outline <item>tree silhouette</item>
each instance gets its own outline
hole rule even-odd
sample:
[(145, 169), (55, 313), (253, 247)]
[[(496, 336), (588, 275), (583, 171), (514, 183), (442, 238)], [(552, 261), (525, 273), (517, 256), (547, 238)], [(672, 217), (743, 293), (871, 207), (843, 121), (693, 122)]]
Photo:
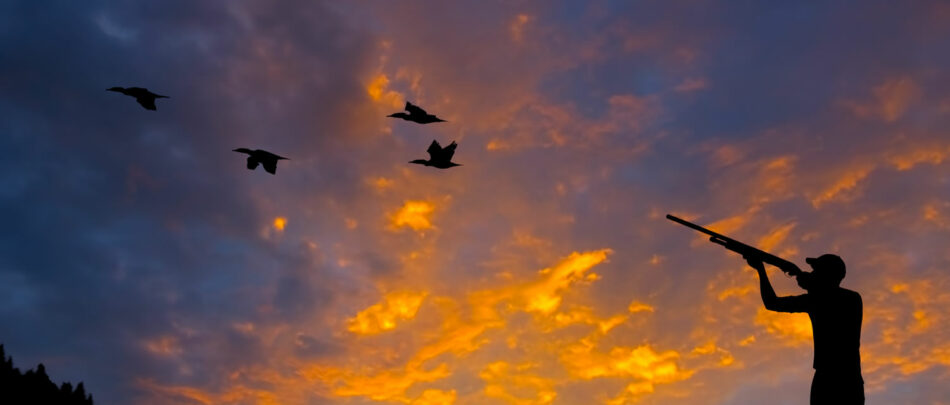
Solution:
[(92, 394), (87, 395), (82, 381), (74, 388), (69, 382), (65, 382), (58, 388), (50, 379), (46, 372), (45, 366), (41, 363), (37, 365), (36, 370), (28, 370), (24, 373), (13, 366), (12, 358), (6, 358), (3, 344), (0, 344), (0, 382), (0, 403), (7, 404), (46, 404), (69, 405), (93, 405)]

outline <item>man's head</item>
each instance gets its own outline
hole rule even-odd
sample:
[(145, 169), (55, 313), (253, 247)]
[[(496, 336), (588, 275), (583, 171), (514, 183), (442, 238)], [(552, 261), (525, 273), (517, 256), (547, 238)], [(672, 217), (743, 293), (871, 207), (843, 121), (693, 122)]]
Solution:
[(825, 254), (815, 258), (806, 258), (806, 261), (813, 269), (812, 273), (815, 280), (821, 285), (827, 287), (835, 287), (839, 285), (845, 276), (846, 272), (845, 264), (839, 256), (832, 254)]

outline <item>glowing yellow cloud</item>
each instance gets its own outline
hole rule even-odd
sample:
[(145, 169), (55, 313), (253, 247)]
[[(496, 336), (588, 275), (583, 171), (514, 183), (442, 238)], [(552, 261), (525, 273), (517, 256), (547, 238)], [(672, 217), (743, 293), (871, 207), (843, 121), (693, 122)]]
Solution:
[(635, 300), (628, 305), (628, 311), (632, 313), (643, 312), (654, 312), (654, 307), (644, 303)]
[[(605, 261), (610, 249), (594, 251), (572, 253), (553, 266), (538, 272), (535, 280), (469, 292), (463, 301), (448, 297), (432, 298), (431, 303), (444, 318), (436, 329), (427, 329), (414, 336), (420, 340), (405, 343), (413, 348), (407, 353), (382, 350), (388, 355), (378, 361), (363, 361), (357, 364), (329, 364), (296, 359), (292, 356), (284, 360), (292, 371), (288, 373), (269, 369), (245, 369), (232, 373), (227, 388), (217, 393), (182, 387), (153, 387), (152, 391), (178, 399), (185, 398), (204, 404), (245, 404), (304, 403), (315, 391), (330, 397), (360, 397), (372, 401), (421, 405), (452, 404), (457, 400), (455, 390), (424, 385), (452, 377), (456, 367), (469, 367), (469, 354), (484, 347), (496, 338), (510, 348), (517, 347), (518, 334), (487, 335), (488, 330), (503, 331), (513, 312), (530, 313), (542, 322), (575, 322), (594, 325), (593, 336), (603, 336), (627, 318), (624, 314), (602, 319), (596, 318), (590, 308), (578, 307), (564, 313), (557, 313), (564, 292), (573, 285), (593, 281), (597, 278), (589, 269)], [(631, 384), (652, 388), (652, 384), (687, 378), (692, 372), (683, 370), (676, 364), (677, 352), (657, 352), (647, 345), (635, 348), (616, 347), (605, 354), (596, 351), (592, 341), (587, 349), (569, 347), (562, 357), (569, 371), (593, 378), (606, 377), (626, 377), (635, 379)], [(489, 358), (478, 375), (486, 383), (481, 395), (512, 404), (550, 404), (557, 396), (554, 379), (532, 362), (515, 363)], [(347, 321), (347, 330), (362, 335), (376, 334), (398, 327), (400, 322), (414, 318), (427, 294), (423, 292), (393, 292)], [(569, 341), (556, 343), (554, 353), (560, 354), (564, 345), (574, 345)], [(270, 332), (249, 328), (248, 333), (263, 336)], [(356, 345), (354, 355), (368, 355)], [(375, 349), (366, 349), (378, 357), (381, 352)], [(599, 363), (606, 364), (600, 372), (597, 367)], [(533, 299), (537, 296), (545, 297), (540, 302)], [(552, 331), (541, 328), (541, 334)]]
[(363, 335), (371, 335), (394, 329), (400, 320), (408, 320), (413, 319), (427, 294), (423, 292), (393, 292), (385, 295), (383, 302), (375, 304), (360, 312), (354, 317), (347, 320), (347, 329), (351, 332)]
[(726, 367), (731, 365), (734, 363), (735, 359), (729, 351), (721, 347), (717, 346), (715, 342), (710, 341), (703, 345), (694, 348), (691, 353), (694, 355), (707, 355), (719, 353), (720, 357), (718, 365), (722, 367)]
[[(536, 281), (518, 285), (471, 292), (466, 301), (468, 308), (463, 310), (455, 300), (448, 298), (432, 299), (434, 303), (445, 316), (440, 327), (441, 331), (430, 341), (419, 347), (403, 367), (379, 370), (368, 369), (364, 366), (356, 370), (318, 366), (310, 367), (302, 373), (312, 380), (332, 386), (333, 394), (341, 396), (361, 396), (380, 401), (407, 401), (405, 392), (415, 384), (434, 381), (448, 377), (452, 372), (444, 362), (430, 367), (428, 362), (449, 353), (460, 356), (473, 352), (489, 341), (483, 336), (488, 329), (501, 329), (505, 324), (504, 314), (499, 311), (499, 307), (548, 315), (558, 307), (554, 304), (538, 307), (531, 298), (538, 294), (545, 296), (545, 303), (560, 302), (560, 293), (572, 283), (588, 279), (585, 273), (592, 267), (604, 261), (610, 249), (582, 253), (573, 253), (554, 266), (540, 271), (541, 278)], [(612, 327), (617, 321), (607, 320), (599, 329)], [(359, 323), (354, 317), (349, 326), (358, 328)], [(366, 322), (372, 326), (380, 322)], [(496, 388), (495, 393), (502, 395)]]
[(795, 227), (796, 223), (792, 222), (778, 227), (774, 229), (769, 233), (758, 240), (757, 246), (763, 250), (770, 251), (774, 249), (786, 239), (789, 234)]
[(280, 231), (284, 230), (287, 223), (287, 219), (283, 217), (276, 217), (273, 221), (273, 226), (276, 230)]
[(722, 234), (729, 234), (743, 227), (749, 221), (749, 215), (745, 214), (740, 214), (720, 220), (706, 226), (709, 229)]
[(380, 73), (371, 78), (366, 87), (367, 93), (372, 100), (381, 104), (395, 108), (399, 108), (403, 107), (404, 96), (398, 92), (386, 89), (390, 82), (386, 74)]
[[(530, 364), (524, 364), (514, 367), (503, 361), (498, 361), (488, 365), (479, 375), (486, 384), (484, 390), (486, 396), (500, 399), (506, 403), (514, 405), (546, 405), (552, 403), (557, 395), (553, 387), (555, 383), (550, 379), (534, 375), (529, 372), (534, 366)], [(511, 392), (516, 390), (522, 395), (517, 396)], [(526, 397), (525, 392), (531, 393), (531, 397)]]
[(561, 362), (572, 376), (583, 379), (589, 379), (605, 377), (624, 377), (633, 379), (621, 394), (607, 403), (623, 404), (633, 401), (635, 397), (646, 393), (653, 392), (655, 384), (669, 383), (690, 378), (695, 371), (682, 369), (677, 362), (681, 355), (673, 350), (658, 352), (649, 345), (642, 345), (635, 347), (614, 347), (607, 353), (595, 351), (596, 340), (593, 335), (567, 347), (560, 355)]
[(755, 291), (755, 287), (752, 285), (745, 285), (743, 286), (736, 286), (727, 288), (719, 293), (717, 297), (719, 301), (723, 301), (731, 297), (740, 297), (745, 296)]
[(544, 277), (541, 281), (525, 286), (521, 293), (522, 299), (527, 300), (525, 310), (531, 312), (537, 312), (548, 315), (557, 309), (561, 301), (561, 292), (574, 282), (585, 280), (592, 281), (598, 277), (595, 273), (585, 274), (587, 270), (604, 261), (611, 251), (607, 249), (584, 253), (574, 253), (554, 267), (541, 270), (540, 272)]
[(424, 391), (420, 397), (413, 400), (409, 405), (450, 405), (454, 404), (457, 395), (455, 390), (445, 391), (433, 389), (429, 389)]
[(416, 231), (429, 229), (433, 227), (430, 218), (435, 209), (434, 205), (426, 201), (406, 201), (402, 208), (391, 218), (391, 224), (393, 228), (408, 227)]
[[(312, 366), (300, 371), (301, 375), (310, 380), (321, 381), (325, 384), (332, 386), (333, 394), (342, 397), (362, 396), (377, 401), (387, 401), (412, 402), (405, 395), (406, 391), (415, 384), (419, 383), (436, 381), (447, 377), (451, 374), (444, 363), (430, 370), (424, 370), (414, 365), (410, 365), (404, 368), (384, 370), (374, 374), (368, 375), (345, 369), (320, 366)], [(437, 393), (430, 393), (428, 399), (439, 396)]]
[(618, 325), (626, 321), (627, 317), (623, 315), (618, 315), (605, 319), (601, 319), (594, 316), (592, 308), (586, 307), (578, 307), (566, 312), (557, 313), (553, 317), (554, 322), (557, 327), (564, 327), (575, 324), (586, 324), (597, 325), (600, 330), (604, 334)]
[(798, 345), (811, 343), (812, 339), (812, 329), (811, 322), (807, 314), (801, 313), (778, 313), (770, 311), (760, 307), (755, 318), (755, 322), (760, 325), (765, 326), (767, 331), (772, 334), (782, 338), (794, 345)]

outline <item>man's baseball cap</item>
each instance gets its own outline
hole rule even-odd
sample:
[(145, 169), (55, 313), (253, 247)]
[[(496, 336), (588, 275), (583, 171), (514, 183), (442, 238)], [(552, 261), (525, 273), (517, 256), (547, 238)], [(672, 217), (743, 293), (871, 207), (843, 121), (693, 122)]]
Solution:
[(845, 264), (841, 258), (834, 254), (824, 254), (816, 258), (806, 258), (805, 261), (814, 268), (828, 269), (840, 274), (839, 277), (843, 279), (845, 275)]

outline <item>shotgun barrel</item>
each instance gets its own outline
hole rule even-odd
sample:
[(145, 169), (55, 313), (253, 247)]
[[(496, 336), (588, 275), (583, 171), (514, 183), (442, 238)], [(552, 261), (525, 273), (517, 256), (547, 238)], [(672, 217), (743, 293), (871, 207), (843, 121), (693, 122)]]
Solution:
[(710, 241), (720, 245), (747, 258), (754, 258), (777, 267), (791, 276), (797, 276), (803, 272), (794, 264), (786, 260), (774, 255), (703, 227), (669, 214), (665, 217), (670, 220), (710, 236)]

